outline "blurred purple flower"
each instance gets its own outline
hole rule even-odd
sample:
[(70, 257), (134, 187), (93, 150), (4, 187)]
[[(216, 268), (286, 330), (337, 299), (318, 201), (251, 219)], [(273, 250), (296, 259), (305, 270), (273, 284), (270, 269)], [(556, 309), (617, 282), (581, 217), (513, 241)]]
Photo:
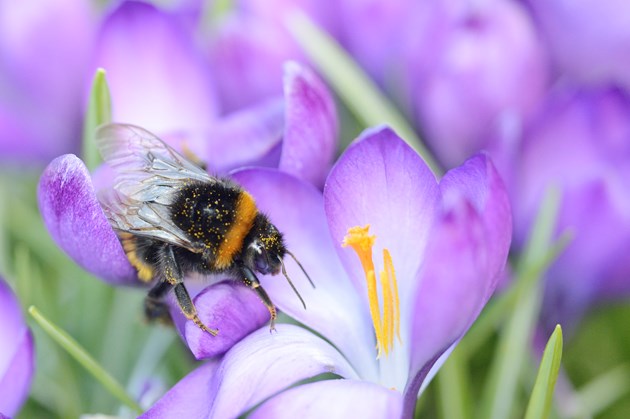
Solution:
[[(176, 411), (192, 417), (235, 417), (262, 403), (251, 417), (307, 417), (390, 417), (411, 416), (420, 393), (474, 320), (493, 291), (505, 263), (511, 236), (511, 214), (505, 189), (488, 157), (479, 154), (445, 175), (439, 184), (424, 162), (392, 130), (381, 128), (365, 132), (343, 155), (329, 175), (323, 195), (309, 184), (274, 169), (247, 169), (235, 173), (235, 178), (256, 197), (258, 204), (285, 235), (289, 248), (298, 256), (318, 287), (311, 290), (294, 263), (286, 266), (307, 303), (305, 311), (285, 281), (270, 277), (262, 279), (277, 307), (324, 338), (297, 326), (281, 324), (273, 335), (264, 327), (245, 338), (219, 359), (214, 360), (185, 377), (143, 417), (163, 417)], [(296, 383), (326, 373), (333, 373), (345, 379), (321, 381), (290, 388)], [(381, 286), (365, 285), (378, 277), (376, 268), (368, 268), (372, 260), (380, 272)], [(344, 240), (351, 246), (342, 248)]]
[(467, 2), (429, 2), (427, 24), (423, 34), (417, 38), (409, 37), (403, 41), (409, 44), (406, 49), (407, 75), (411, 91), (409, 100), (427, 142), (446, 167), (452, 167), (459, 164), (474, 152), (494, 146), (490, 141), (508, 125), (522, 125), (533, 113), (544, 96), (547, 80), (547, 64), (543, 46), (525, 9), (515, 1), (493, 0), (472, 5)]
[(17, 414), (28, 395), (34, 370), (34, 350), (33, 337), (24, 320), (19, 303), (6, 282), (0, 277), (0, 328), (0, 395), (0, 416), (5, 415), (11, 417)]
[(562, 203), (557, 226), (558, 232), (569, 229), (575, 234), (572, 242), (547, 273), (547, 286), (542, 319), (549, 328), (560, 322), (567, 329), (576, 323), (590, 305), (603, 298), (621, 298), (630, 296), (630, 262), (626, 254), (630, 244), (630, 121), (630, 99), (626, 93), (611, 89), (584, 91), (569, 90), (557, 93), (549, 99), (539, 119), (526, 131), (515, 176), (516, 182), (513, 194), (515, 217), (515, 243), (522, 244), (531, 226), (531, 221), (548, 186), (558, 187), (562, 195)]
[(568, 77), (575, 82), (594, 85), (618, 84), (630, 89), (630, 16), (627, 2), (620, 0), (587, 0), (567, 3), (556, 0), (526, 0), (532, 10), (550, 50), (559, 77)]
[[(112, 120), (136, 124), (161, 135), (174, 134), (185, 135), (193, 141), (204, 135), (215, 122), (218, 112), (212, 75), (202, 54), (195, 44), (192, 34), (177, 20), (177, 15), (160, 10), (149, 4), (136, 1), (127, 1), (122, 3), (107, 16), (99, 31), (93, 63), (94, 70), (100, 67), (105, 68), (112, 99)], [(202, 146), (193, 142), (189, 146), (194, 152), (201, 153)]]
[(2, 0), (0, 4), (0, 159), (6, 161), (43, 163), (62, 153), (76, 152), (80, 143), (83, 105), (83, 93), (90, 54), (94, 39), (95, 15), (89, 2), (78, 0), (64, 0), (53, 2), (43, 2), (28, 0), (17, 2)]

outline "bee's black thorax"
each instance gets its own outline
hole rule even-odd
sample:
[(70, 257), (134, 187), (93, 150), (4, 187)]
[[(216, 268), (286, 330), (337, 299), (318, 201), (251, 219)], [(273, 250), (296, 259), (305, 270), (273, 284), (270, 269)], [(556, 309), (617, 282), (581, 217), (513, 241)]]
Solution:
[(235, 187), (231, 184), (195, 182), (183, 187), (177, 195), (171, 206), (171, 215), (173, 223), (189, 236), (191, 243), (201, 243), (214, 250), (218, 247), (235, 221), (236, 215), (237, 202), (241, 192), (240, 188)]

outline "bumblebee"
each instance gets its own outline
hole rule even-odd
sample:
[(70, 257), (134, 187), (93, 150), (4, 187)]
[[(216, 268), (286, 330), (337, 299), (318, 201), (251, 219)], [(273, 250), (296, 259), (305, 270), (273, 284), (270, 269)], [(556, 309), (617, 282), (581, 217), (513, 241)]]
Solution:
[(281, 233), (264, 214), (260, 213), (252, 196), (231, 180), (212, 176), (203, 169), (178, 153), (157, 137), (140, 127), (124, 124), (108, 124), (98, 128), (96, 137), (99, 150), (104, 160), (115, 172), (114, 188), (98, 196), (105, 213), (117, 235), (130, 262), (137, 270), (139, 279), (147, 283), (154, 282), (145, 300), (145, 313), (149, 319), (170, 318), (169, 311), (163, 299), (172, 289), (182, 313), (204, 331), (216, 336), (218, 330), (208, 327), (201, 321), (184, 283), (187, 274), (194, 272), (204, 275), (223, 274), (242, 281), (256, 292), (270, 312), (270, 327), (273, 331), (277, 313), (275, 306), (261, 285), (255, 273), (276, 275), (281, 271), (306, 309), (304, 301), (287, 275), (283, 260), (287, 254), (293, 258), (313, 286), (313, 282), (297, 259), (287, 250)]

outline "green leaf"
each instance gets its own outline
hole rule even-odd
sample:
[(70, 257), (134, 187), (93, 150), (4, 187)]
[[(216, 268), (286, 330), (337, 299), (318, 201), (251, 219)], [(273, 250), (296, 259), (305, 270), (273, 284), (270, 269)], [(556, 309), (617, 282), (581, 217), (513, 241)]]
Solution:
[(31, 315), (47, 334), (62, 347), (78, 362), (100, 382), (110, 393), (135, 412), (139, 414), (143, 412), (142, 409), (131, 396), (127, 394), (121, 384), (106, 371), (102, 367), (98, 362), (91, 357), (83, 347), (66, 332), (53, 323), (38, 311), (36, 307), (30, 306), (28, 310)]
[(311, 60), (316, 65), (328, 82), (358, 119), (368, 127), (383, 124), (387, 124), (397, 132), (425, 161), (436, 175), (440, 175), (442, 170), (414, 130), (391, 102), (381, 93), (376, 85), (362, 70), (358, 65), (339, 45), (334, 39), (320, 28), (303, 13), (295, 12), (290, 15), (287, 24), (289, 30)]
[(526, 412), (525, 419), (544, 419), (549, 416), (555, 385), (558, 376), (562, 355), (563, 341), (561, 328), (558, 324), (546, 345), (540, 365), (538, 373)]
[(105, 69), (99, 68), (96, 72), (93, 81), (87, 111), (84, 122), (83, 133), (83, 138), (82, 159), (90, 171), (98, 166), (101, 161), (99, 152), (96, 147), (95, 136), (96, 128), (100, 125), (111, 122), (111, 101), (109, 88), (106, 80)]

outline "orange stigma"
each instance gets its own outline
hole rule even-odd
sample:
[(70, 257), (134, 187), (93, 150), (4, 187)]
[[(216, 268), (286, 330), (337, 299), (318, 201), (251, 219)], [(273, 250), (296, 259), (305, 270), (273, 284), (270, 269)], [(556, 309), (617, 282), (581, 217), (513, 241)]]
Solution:
[(384, 270), (380, 272), (381, 296), (382, 300), (382, 315), (378, 294), (372, 250), (377, 236), (368, 236), (369, 224), (364, 227), (354, 227), (350, 228), (342, 243), (343, 247), (351, 246), (359, 258), (363, 268), (367, 285), (369, 307), (377, 342), (378, 358), (384, 352), (386, 356), (392, 351), (395, 334), (400, 339), (400, 318), (399, 299), (397, 283), (391, 255), (387, 249), (383, 249)]

